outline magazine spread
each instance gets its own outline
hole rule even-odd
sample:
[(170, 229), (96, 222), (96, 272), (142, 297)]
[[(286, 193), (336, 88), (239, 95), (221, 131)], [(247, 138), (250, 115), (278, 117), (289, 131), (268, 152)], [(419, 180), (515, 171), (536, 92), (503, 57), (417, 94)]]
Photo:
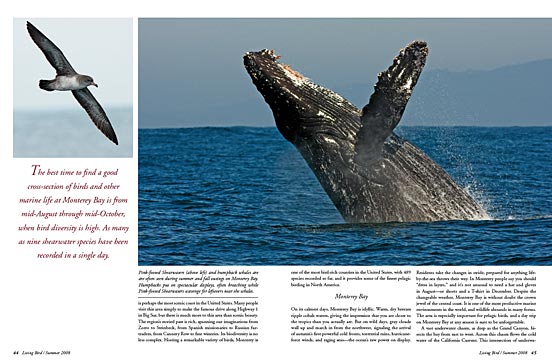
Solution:
[(0, 352), (2, 361), (201, 360), (257, 361), (262, 360), (408, 359), (418, 361), (550, 361), (552, 284), (551, 179), (552, 116), (548, 107), (552, 77), (551, 18), (541, 17), (459, 18), (398, 14), (325, 14), (241, 13), (234, 7), (161, 10), (138, 4), (135, 10), (101, 1), (96, 8), (56, 12), (44, 4), (8, 7), (2, 16), (2, 43), (7, 51), (2, 72), (2, 195), (4, 292), (1, 305), (6, 317)]

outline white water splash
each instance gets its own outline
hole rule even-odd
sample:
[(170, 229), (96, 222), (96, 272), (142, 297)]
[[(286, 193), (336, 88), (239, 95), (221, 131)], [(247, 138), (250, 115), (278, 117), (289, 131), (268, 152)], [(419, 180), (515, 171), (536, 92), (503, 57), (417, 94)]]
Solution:
[(473, 180), (472, 183), (467, 185), (463, 189), (468, 195), (472, 197), (475, 201), (484, 211), (485, 215), (474, 220), (488, 221), (493, 220), (497, 220), (498, 218), (492, 215), (489, 211), (491, 209), (492, 201), (484, 192), (479, 190), (478, 184)]

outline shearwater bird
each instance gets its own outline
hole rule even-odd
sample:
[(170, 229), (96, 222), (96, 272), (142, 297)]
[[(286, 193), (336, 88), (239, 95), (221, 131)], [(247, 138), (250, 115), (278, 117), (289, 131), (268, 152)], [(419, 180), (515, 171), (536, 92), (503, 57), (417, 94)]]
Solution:
[(56, 77), (52, 80), (39, 80), (39, 88), (48, 91), (71, 91), (78, 102), (85, 110), (98, 129), (109, 139), (116, 144), (119, 144), (114, 130), (104, 110), (87, 87), (90, 86), (98, 86), (90, 76), (77, 73), (73, 68), (60, 49), (31, 23), (27, 21), (27, 29), (31, 38), (43, 53), (48, 61), (56, 69)]

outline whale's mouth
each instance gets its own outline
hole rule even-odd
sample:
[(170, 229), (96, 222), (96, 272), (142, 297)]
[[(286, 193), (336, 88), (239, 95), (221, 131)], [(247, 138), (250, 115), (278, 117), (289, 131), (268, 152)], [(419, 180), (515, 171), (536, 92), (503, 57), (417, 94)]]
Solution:
[[(352, 132), (350, 124), (345, 125), (333, 116), (338, 113), (342, 116), (345, 112), (354, 118), (358, 118), (360, 114), (359, 110), (344, 98), (330, 90), (316, 84), (300, 73), (294, 70), (288, 65), (279, 62), (280, 57), (272, 50), (263, 49), (257, 52), (249, 52), (244, 55), (244, 65), (254, 84), (272, 110), (276, 124), (281, 134), (290, 142), (297, 144), (298, 139), (312, 136), (320, 133), (350, 140)], [(333, 108), (337, 104), (341, 106), (339, 110)]]
[(252, 79), (254, 83), (262, 94), (266, 93), (273, 87), (283, 88), (285, 87), (292, 91), (294, 87), (300, 87), (304, 82), (308, 81), (308, 79), (287, 65), (283, 64), (278, 61), (281, 57), (275, 54), (274, 50), (263, 49), (257, 52), (249, 52), (244, 55), (244, 63), (245, 67)]
[(292, 108), (294, 100), (301, 101), (305, 92), (301, 89), (305, 84), (311, 82), (307, 78), (291, 68), (291, 67), (278, 61), (281, 57), (275, 54), (274, 50), (264, 49), (258, 52), (249, 52), (244, 55), (244, 65), (253, 82), (273, 111), (278, 111), (281, 107)]
[(288, 66), (279, 62), (280, 57), (275, 54), (274, 50), (263, 49), (257, 52), (249, 52), (244, 55), (244, 64), (247, 71), (256, 87), (272, 110), (278, 128), (281, 134), (290, 142), (295, 143), (300, 127), (298, 120), (303, 119), (307, 115), (313, 112), (311, 103), (306, 100), (303, 88), (308, 79)]

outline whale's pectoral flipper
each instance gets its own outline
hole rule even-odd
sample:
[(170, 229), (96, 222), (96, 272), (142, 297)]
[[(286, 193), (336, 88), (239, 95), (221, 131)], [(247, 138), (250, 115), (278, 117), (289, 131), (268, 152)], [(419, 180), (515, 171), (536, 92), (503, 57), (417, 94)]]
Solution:
[(367, 105), (362, 108), (361, 122), (362, 126), (358, 133), (356, 148), (356, 157), (355, 161), (361, 163), (370, 162), (379, 157), (384, 142), (391, 134), (400, 121), (412, 92), (423, 69), (428, 53), (427, 43), (420, 41), (414, 41), (404, 48), (394, 60), (392, 65), (385, 71), (378, 74), (378, 81)]

